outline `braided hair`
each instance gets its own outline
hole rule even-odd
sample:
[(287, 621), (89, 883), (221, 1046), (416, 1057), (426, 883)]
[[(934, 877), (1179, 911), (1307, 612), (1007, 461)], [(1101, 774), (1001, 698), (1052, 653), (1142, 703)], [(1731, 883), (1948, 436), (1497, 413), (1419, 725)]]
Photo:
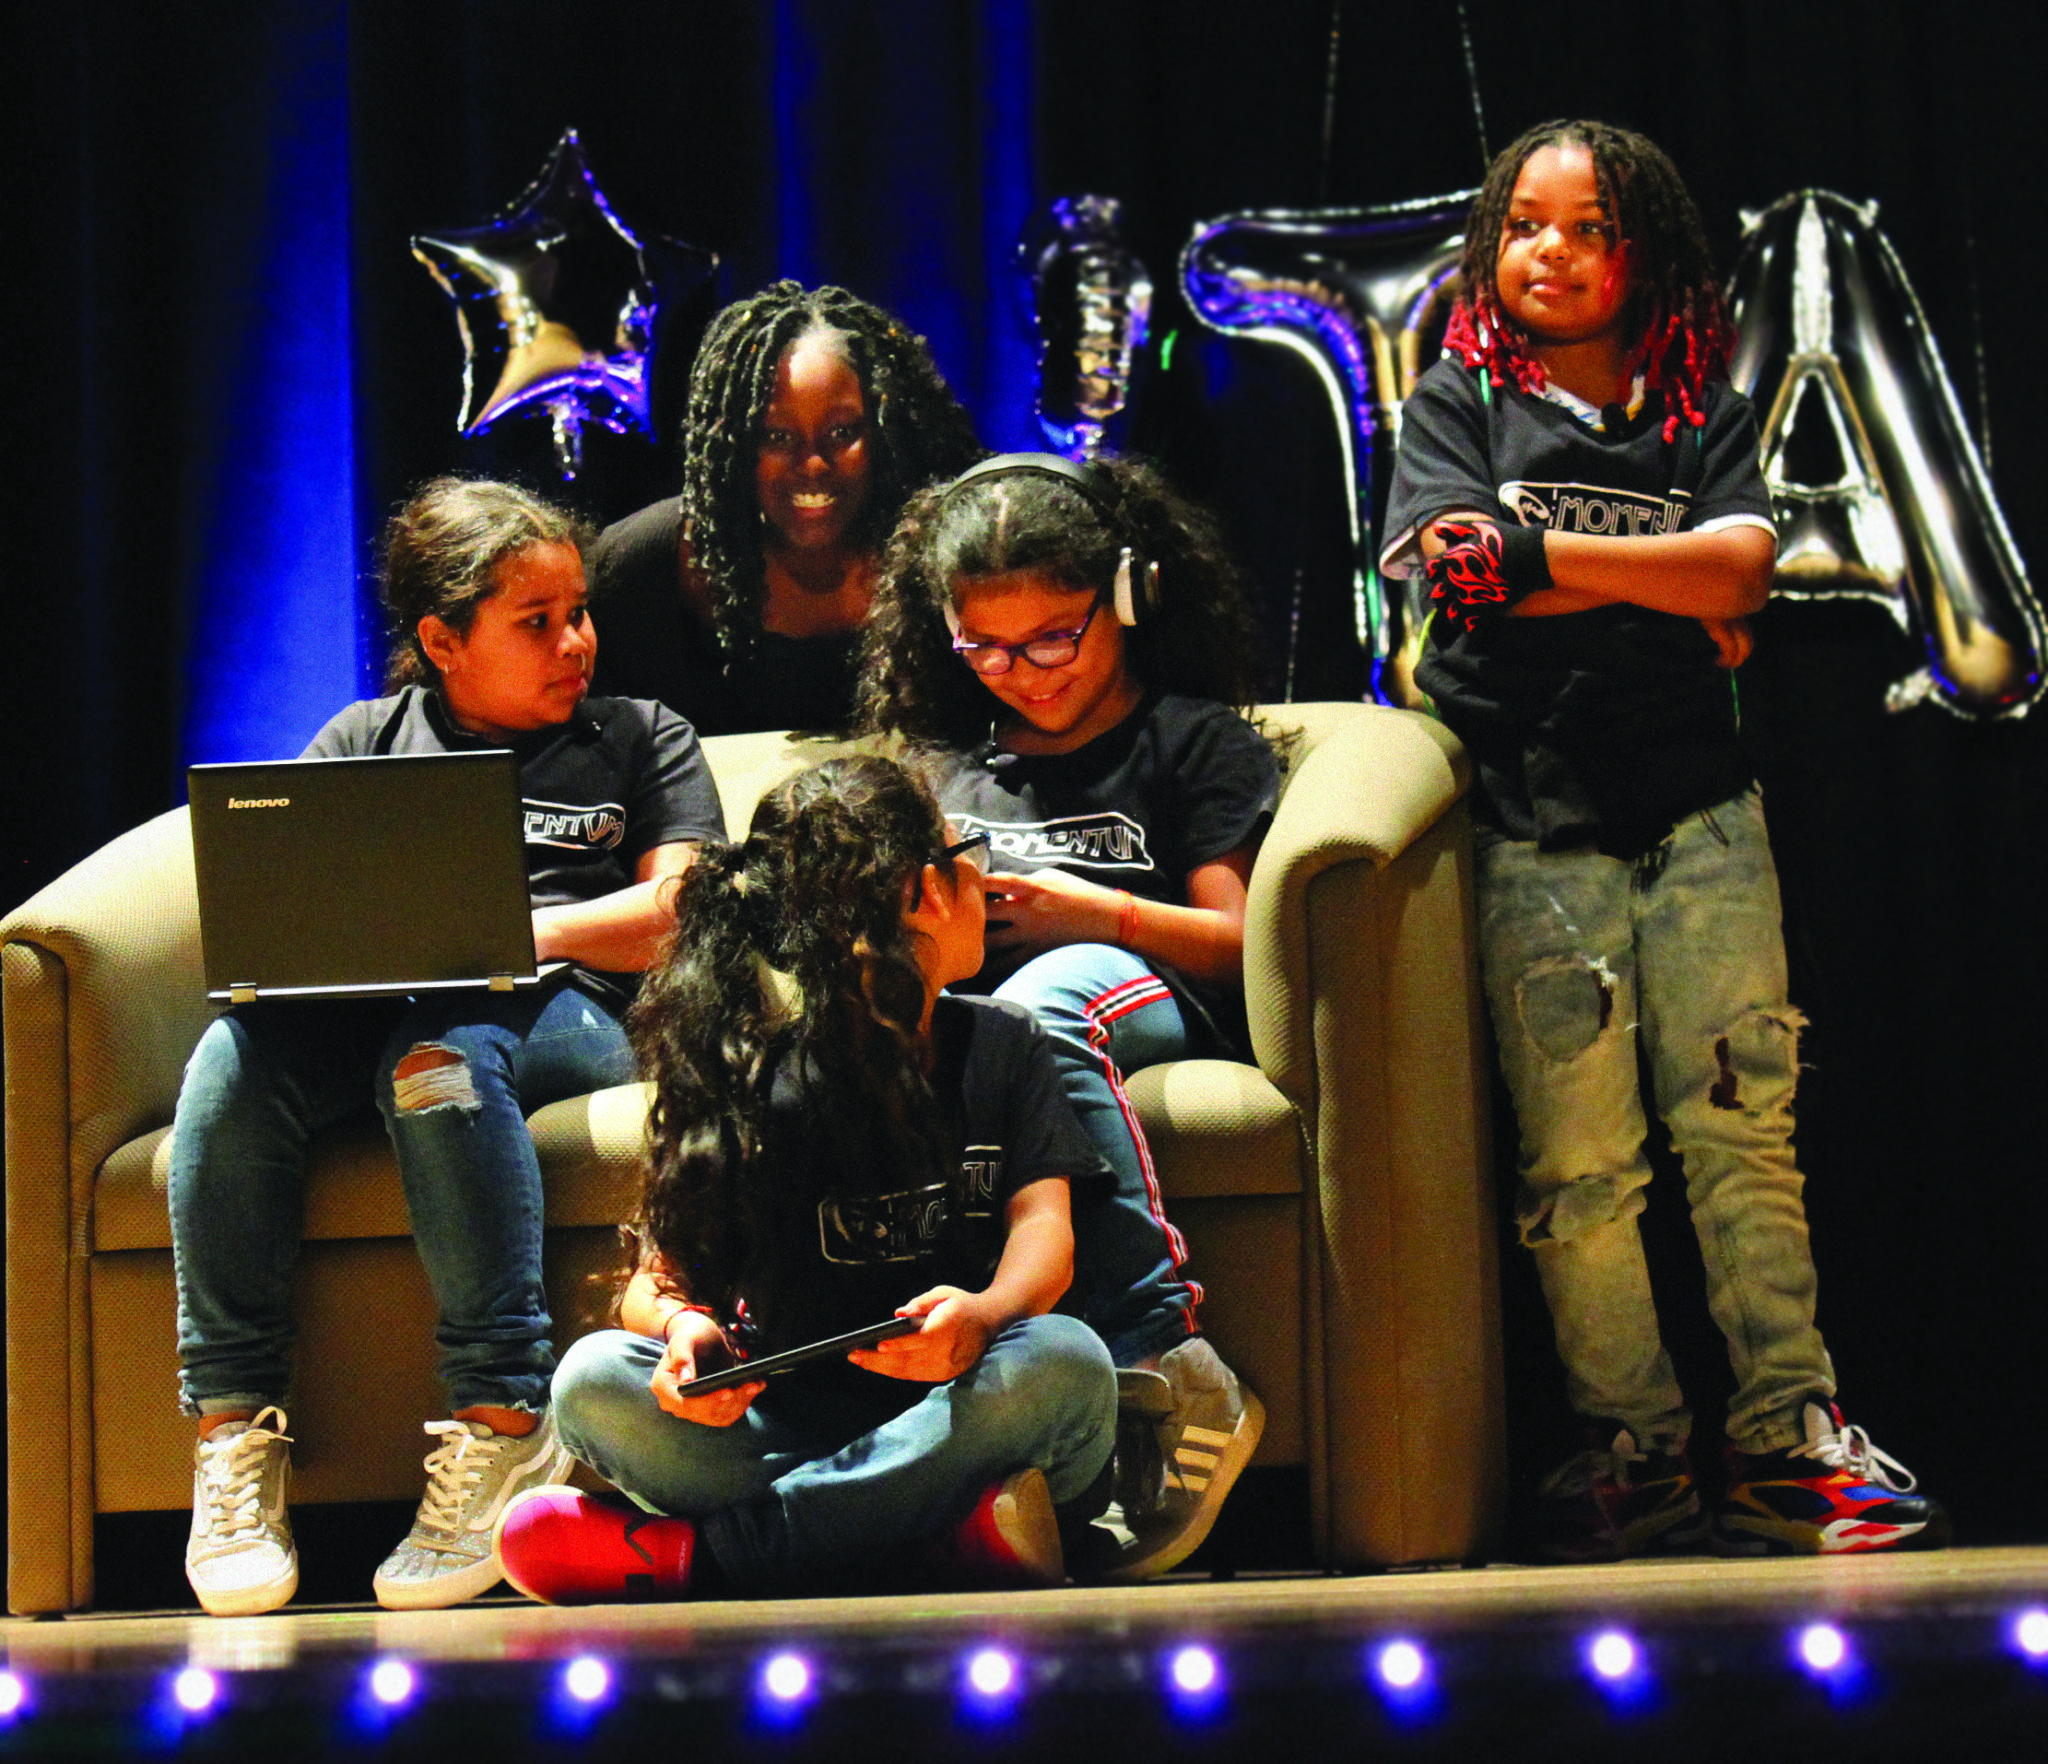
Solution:
[(1545, 372), (1530, 351), (1530, 338), (1501, 307), (1496, 277), (1503, 230), (1522, 167), (1537, 150), (1575, 145), (1589, 151), (1606, 219), (1631, 246), (1625, 326), (1637, 341), (1624, 366), (1624, 377), (1643, 376), (1645, 391), (1662, 393), (1668, 409), (1663, 438), (1675, 440), (1681, 416), (1695, 428), (1704, 424), (1705, 385), (1726, 377), (1735, 338), (1718, 283), (1699, 210), (1667, 154), (1641, 135), (1593, 120), (1553, 120), (1530, 129), (1495, 158), (1470, 213), (1463, 250), (1460, 290), (1446, 332), (1444, 348), (1472, 368), (1484, 368), (1496, 387), (1511, 377), (1524, 392), (1540, 392)]
[(1243, 577), (1229, 558), (1214, 520), (1142, 461), (1106, 457), (1092, 464), (1111, 481), (1122, 521), (1114, 525), (1078, 486), (1037, 475), (991, 475), (959, 489), (936, 485), (910, 500), (890, 542), (865, 632), (856, 714), (858, 727), (956, 748), (974, 748), (989, 732), (992, 698), (978, 676), (954, 654), (946, 613), (960, 585), (1022, 569), (1085, 593), (1107, 589), (1130, 540), (1159, 566), (1161, 606), (1154, 616), (1123, 634), (1131, 673), (1148, 689), (1213, 699), (1245, 712), (1258, 701), (1262, 679), (1259, 632)]
[(695, 563), (707, 576), (719, 646), (736, 659), (750, 655), (758, 633), (765, 580), (760, 514), (754, 475), (757, 441), (781, 362), (792, 345), (813, 333), (833, 338), (859, 381), (873, 445), (869, 497), (851, 541), (868, 552), (880, 550), (906, 498), (921, 485), (960, 472), (982, 453), (970, 420), (939, 374), (926, 342), (897, 319), (835, 285), (809, 289), (785, 279), (720, 311), (708, 327), (692, 371), (685, 428), (683, 511)]
[(900, 1169), (943, 1171), (940, 1116), (925, 1071), (921, 1023), (927, 994), (906, 913), (924, 868), (946, 844), (946, 822), (923, 779), (891, 759), (861, 755), (833, 759), (793, 776), (760, 801), (744, 842), (704, 850), (683, 879), (675, 908), (679, 929), (669, 954), (646, 977), (627, 1023), (643, 1072), (653, 1081), (650, 1166), (632, 1228), (681, 1291), (730, 1320), (742, 1295), (756, 1311), (773, 1304), (774, 1246), (765, 1242), (761, 1182), (771, 1084), (787, 1061), (806, 1078), (804, 1104), (832, 1120), (834, 1131)]

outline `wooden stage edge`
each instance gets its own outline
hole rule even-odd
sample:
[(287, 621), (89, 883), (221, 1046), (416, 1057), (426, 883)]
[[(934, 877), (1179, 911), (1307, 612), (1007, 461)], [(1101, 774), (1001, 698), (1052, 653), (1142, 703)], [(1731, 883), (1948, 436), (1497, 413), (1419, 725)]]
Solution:
[(1164, 1644), (1185, 1638), (1220, 1645), (1478, 1632), (1608, 1622), (1662, 1628), (1814, 1621), (1881, 1623), (2003, 1620), (2032, 1603), (2048, 1602), (2048, 1547), (1953, 1550), (1916, 1555), (1759, 1562), (1682, 1559), (1584, 1568), (1498, 1567), (1348, 1576), (1246, 1576), (1230, 1581), (1174, 1579), (1135, 1588), (1076, 1588), (1037, 1592), (547, 1608), (500, 1596), (442, 1612), (395, 1613), (364, 1606), (295, 1608), (253, 1618), (216, 1619), (193, 1613), (91, 1614), (0, 1621), (0, 1648), (12, 1669), (47, 1676), (136, 1671), (185, 1662), (229, 1671), (302, 1668), (383, 1654), (427, 1662), (545, 1661), (597, 1650), (615, 1659), (670, 1657), (767, 1645), (930, 1646), (994, 1636), (1015, 1645), (1086, 1646), (1091, 1636)]

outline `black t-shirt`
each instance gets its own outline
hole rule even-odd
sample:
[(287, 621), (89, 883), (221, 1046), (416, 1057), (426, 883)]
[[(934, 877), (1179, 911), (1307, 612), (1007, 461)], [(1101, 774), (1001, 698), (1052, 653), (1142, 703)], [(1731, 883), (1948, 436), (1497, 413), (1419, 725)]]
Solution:
[[(744, 1341), (750, 1356), (779, 1351), (885, 1319), (903, 1302), (939, 1284), (976, 1292), (986, 1287), (1003, 1250), (1008, 1201), (1032, 1181), (1061, 1176), (1081, 1185), (1107, 1181), (1110, 1173), (1066, 1103), (1044, 1031), (1029, 1012), (1004, 1002), (942, 995), (934, 1006), (932, 1088), (943, 1118), (942, 1163), (921, 1171), (875, 1156), (891, 1140), (857, 1104), (832, 1107), (786, 1055), (775, 1068), (754, 1193), (764, 1265), (747, 1279)], [(790, 1376), (863, 1380), (875, 1377), (834, 1359)]]
[[(566, 722), (516, 736), (509, 744), (469, 733), (451, 722), (437, 692), (414, 684), (389, 697), (347, 705), (312, 739), (301, 757), (317, 758), (472, 751), (509, 746), (518, 758), (530, 899), (535, 907), (593, 900), (633, 884), (640, 856), (663, 844), (725, 839), (725, 824), (715, 784), (691, 726), (662, 705), (623, 699), (586, 698)], [(631, 997), (639, 976), (589, 972), (584, 982), (609, 1002), (622, 1004)]]
[[(989, 833), (992, 870), (1022, 875), (1053, 866), (1103, 886), (1154, 900), (1185, 906), (1187, 878), (1194, 868), (1261, 839), (1279, 798), (1276, 756), (1267, 740), (1230, 707), (1212, 700), (1161, 694), (1147, 697), (1123, 722), (1070, 754), (1014, 755), (988, 743), (974, 753), (957, 755), (945, 769), (939, 791), (942, 806), (960, 834)], [(1214, 1025), (1225, 1047), (1243, 1051), (1242, 996), (1236, 988), (1195, 984), (1163, 967), (1160, 973)], [(1027, 958), (992, 950), (973, 987), (993, 991)]]
[(788, 729), (837, 731), (849, 722), (858, 663), (859, 630), (803, 639), (760, 631), (750, 657), (738, 661), (724, 653), (713, 630), (684, 597), (679, 569), (683, 517), (680, 497), (644, 508), (606, 529), (586, 552), (586, 574), (599, 641), (593, 689), (609, 694), (658, 700), (687, 718), (700, 735)]
[[(1738, 740), (1733, 686), (1699, 620), (1617, 603), (1580, 613), (1540, 618), (1487, 617), (1461, 628), (1431, 619), (1416, 677), (1442, 717), (1472, 751), (1483, 789), (1479, 811), (1510, 836), (1555, 850), (1588, 844), (1627, 858), (1657, 845), (1683, 816), (1735, 795), (1755, 776)], [(1405, 405), (1381, 562), (1388, 576), (1405, 576), (1420, 566), (1419, 530), (1438, 515), (1465, 509), (1557, 531), (1632, 536), (1750, 524), (1772, 530), (1752, 406), (1724, 382), (1709, 385), (1702, 428), (1681, 421), (1675, 441), (1663, 440), (1664, 410), (1653, 395), (1636, 418), (1600, 423), (1597, 413), (1576, 414), (1557, 399), (1489, 385), (1484, 373), (1445, 359), (1428, 370)]]

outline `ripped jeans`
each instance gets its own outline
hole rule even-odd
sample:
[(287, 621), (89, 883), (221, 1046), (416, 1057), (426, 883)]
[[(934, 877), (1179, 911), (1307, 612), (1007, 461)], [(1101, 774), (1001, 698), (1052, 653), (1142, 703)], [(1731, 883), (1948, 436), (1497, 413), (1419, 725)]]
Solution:
[[(544, 1409), (554, 1364), (541, 1272), (542, 1177), (524, 1116), (549, 1102), (631, 1079), (634, 1066), (622, 1027), (604, 1006), (571, 983), (513, 995), (467, 994), (413, 1000), (283, 1001), (238, 1008), (209, 1025), (188, 1063), (177, 1106), (168, 1191), (177, 1274), (183, 1403), (189, 1413), (230, 1411), (286, 1401), (294, 1333), (289, 1298), (302, 1235), (305, 1152), (311, 1136), (376, 1102), (395, 1150), (413, 1230), (439, 1309), (440, 1372), (454, 1410), (476, 1405)], [(361, 1294), (363, 1328), (380, 1327), (376, 1294)]]
[(1758, 1453), (1799, 1443), (1802, 1400), (1834, 1393), (1833, 1370), (1814, 1322), (1815, 1278), (1791, 1134), (1800, 1016), (1788, 1002), (1778, 886), (1755, 789), (1683, 821), (1665, 844), (1631, 864), (1587, 850), (1547, 853), (1482, 829), (1475, 848), (1482, 959), (1492, 1023), (1521, 1129), (1519, 1229), (1534, 1253), (1567, 1375), (1569, 1401), (1581, 1416), (1624, 1423), (1642, 1444), (1667, 1450), (1686, 1439), (1692, 1423), (1660, 1336), (1637, 1222), (1650, 1178), (1637, 1048), (1646, 1056), (1658, 1110), (1684, 1163), (1689, 1205), (1703, 1255), (1709, 1307), (1727, 1342), (1737, 1385), (1726, 1428), (1737, 1449)]

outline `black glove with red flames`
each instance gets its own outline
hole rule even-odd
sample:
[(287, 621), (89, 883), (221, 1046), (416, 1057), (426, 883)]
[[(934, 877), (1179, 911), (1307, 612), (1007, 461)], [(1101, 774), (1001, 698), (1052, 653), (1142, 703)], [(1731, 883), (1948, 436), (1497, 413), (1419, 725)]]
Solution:
[(1531, 593), (1553, 586), (1545, 555), (1542, 529), (1440, 520), (1434, 528), (1446, 548), (1422, 567), (1434, 600), (1442, 603), (1446, 618), (1453, 624), (1476, 622), (1484, 614), (1504, 612)]

